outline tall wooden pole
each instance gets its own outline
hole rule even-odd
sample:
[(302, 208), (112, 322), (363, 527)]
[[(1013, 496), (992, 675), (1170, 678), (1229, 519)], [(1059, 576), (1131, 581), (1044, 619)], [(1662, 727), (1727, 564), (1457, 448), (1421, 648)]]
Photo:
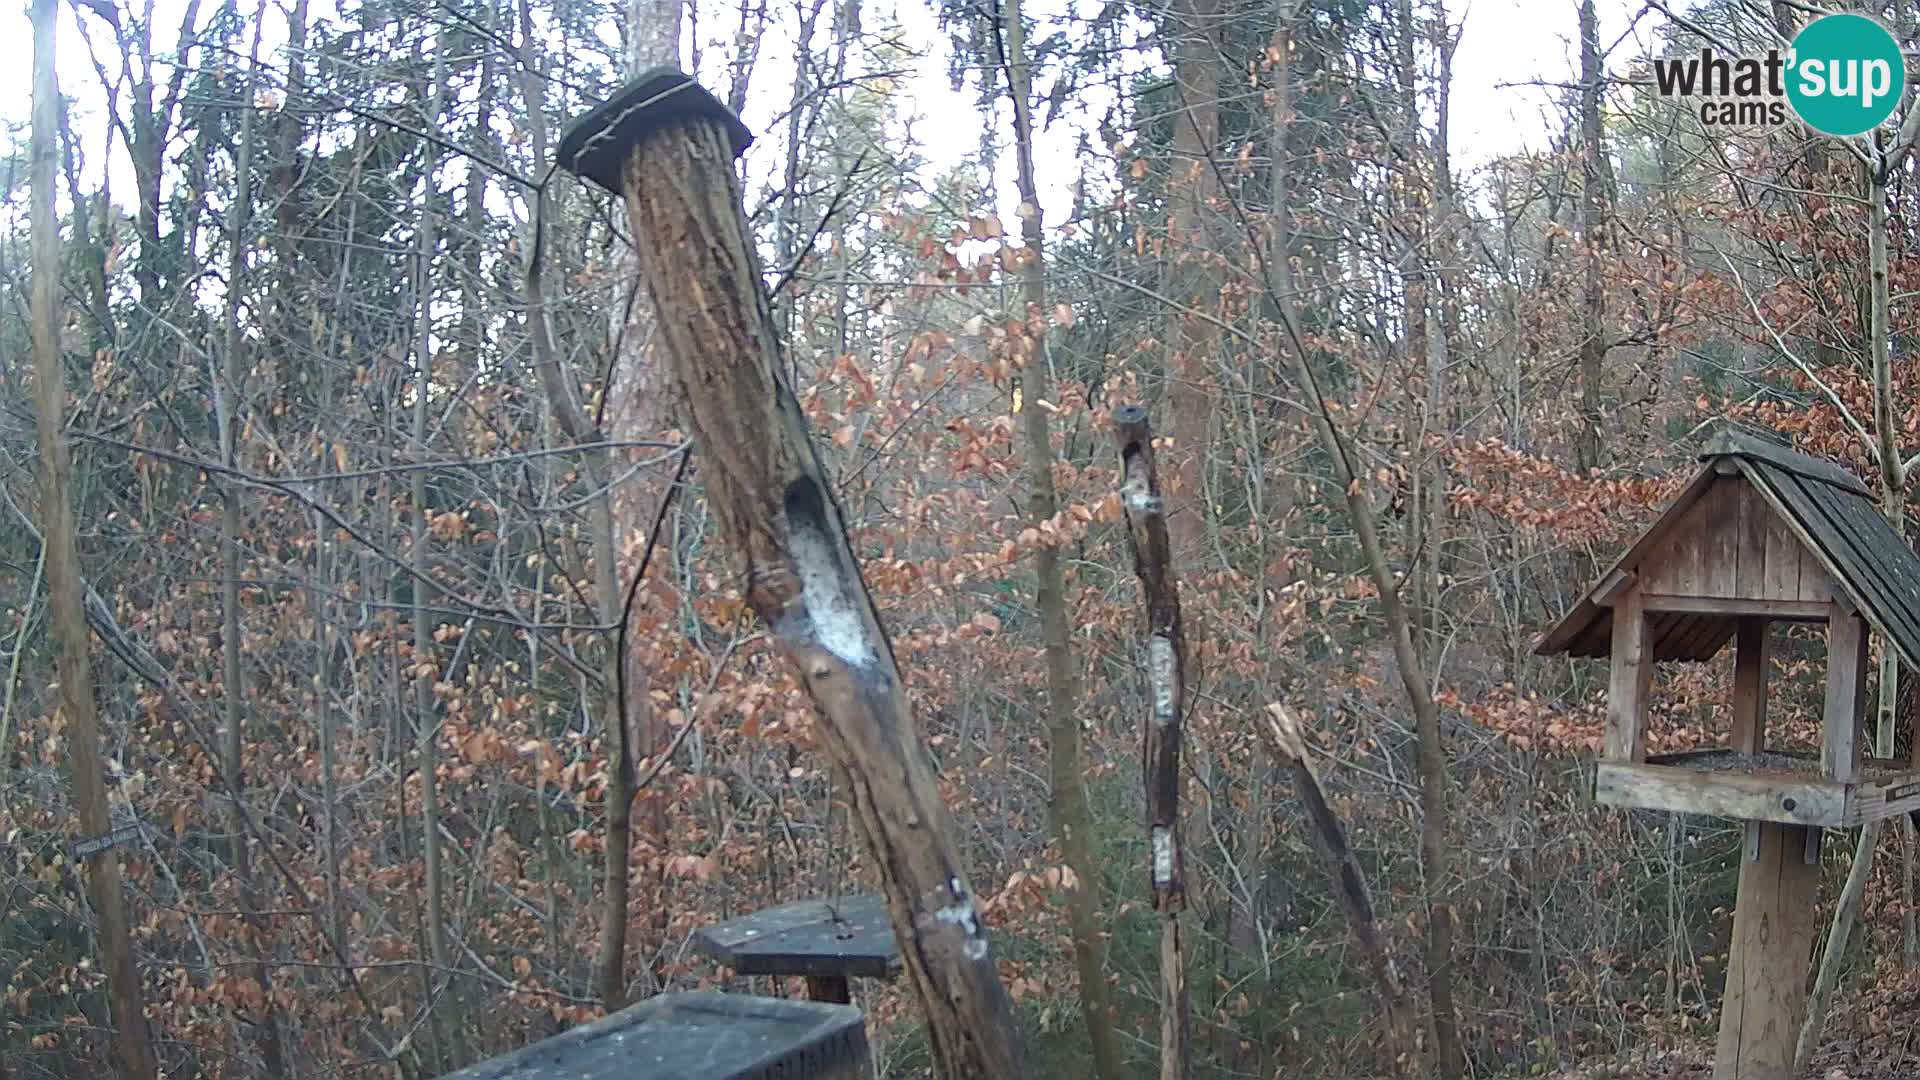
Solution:
[(722, 535), (745, 560), (745, 596), (821, 712), (825, 745), (849, 778), (855, 816), (877, 869), (910, 984), (921, 1003), (937, 1071), (951, 1080), (1025, 1077), (1021, 1042), (923, 740), (911, 713), (894, 656), (849, 544), (845, 524), (796, 398), (782, 377), (781, 348), (732, 161), (751, 137), (732, 112), (677, 70), (647, 72), (571, 127), (558, 148), (560, 166), (624, 195), (643, 282), (656, 305), (660, 338), (681, 416), (695, 438), (701, 479)]
[(1149, 844), (1149, 882), (1155, 909), (1161, 918), (1161, 1079), (1177, 1080), (1185, 1075), (1189, 1037), (1189, 1000), (1185, 972), (1185, 949), (1180, 916), (1185, 907), (1184, 860), (1180, 843), (1179, 766), (1185, 698), (1186, 647), (1176, 576), (1172, 568), (1167, 515), (1156, 469), (1148, 414), (1143, 407), (1128, 405), (1113, 413), (1120, 453), (1122, 506), (1129, 526), (1129, 539), (1146, 606), (1146, 652), (1150, 698), (1148, 722), (1143, 730), (1142, 755)]
[[(64, 365), (60, 351), (57, 302), (60, 256), (54, 201), (55, 157), (60, 133), (54, 59), (56, 5), (54, 0), (33, 0), (32, 13), (34, 44), (31, 145), (32, 321), (37, 432), (42, 474), (41, 501), (42, 533), (58, 677), (58, 708), (66, 726), (73, 798), (82, 833), (92, 837), (108, 832), (110, 825), (99, 745), (100, 740), (71, 496), (71, 459), (65, 428)], [(120, 1075), (128, 1080), (153, 1080), (155, 1069), (123, 895), (118, 857), (109, 845), (86, 856), (87, 888), (97, 924), (98, 950), (107, 976)]]

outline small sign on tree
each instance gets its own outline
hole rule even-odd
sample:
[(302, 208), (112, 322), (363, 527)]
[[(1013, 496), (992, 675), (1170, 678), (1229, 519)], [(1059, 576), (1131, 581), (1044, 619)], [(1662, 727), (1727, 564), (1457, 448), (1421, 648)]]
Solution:
[(135, 821), (117, 826), (107, 832), (77, 841), (72, 845), (72, 856), (76, 859), (83, 859), (118, 846), (145, 835), (146, 826), (144, 822)]

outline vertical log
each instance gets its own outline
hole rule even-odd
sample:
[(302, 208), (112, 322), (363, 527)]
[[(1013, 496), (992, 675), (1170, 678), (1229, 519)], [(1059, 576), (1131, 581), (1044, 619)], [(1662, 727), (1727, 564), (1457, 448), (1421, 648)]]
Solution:
[[(61, 256), (54, 199), (55, 159), (61, 128), (55, 69), (55, 0), (35, 0), (31, 10), (33, 32), (32, 127), (30, 142), (31, 304), (37, 440), (41, 466), (41, 527), (58, 688), (57, 707), (66, 724), (74, 810), (82, 833), (95, 836), (110, 829), (95, 693), (76, 536), (70, 444), (65, 430), (66, 378), (57, 322)], [(88, 898), (95, 912), (101, 965), (106, 974), (120, 1076), (133, 1080), (154, 1080), (156, 1067), (143, 1008), (139, 973), (133, 955), (118, 856), (112, 847), (102, 847), (85, 858)]]
[[(1079, 716), (1080, 684), (1074, 654), (1062, 552), (1043, 542), (1033, 549), (1035, 596), (1047, 672), (1045, 721), (1049, 756), (1050, 812), (1063, 861), (1074, 877), (1067, 891), (1068, 924), (1079, 982), (1080, 1009), (1089, 1039), (1089, 1080), (1121, 1080), (1125, 1072), (1106, 980), (1102, 869), (1098, 861)], [(1055, 399), (1046, 325), (1050, 317), (1047, 284), (1046, 242), (1035, 170), (1032, 77), (1022, 0), (1006, 0), (1000, 43), (1014, 120), (1017, 191), (1022, 202), (1021, 229), (1025, 257), (1021, 293), (1026, 309), (1021, 331), (1010, 339), (1017, 365), (1016, 386), (1030, 403)], [(1049, 410), (1035, 405), (1020, 410), (1028, 481), (1027, 520), (1040, 529), (1059, 512)]]
[(1852, 782), (1860, 754), (1858, 730), (1864, 708), (1867, 659), (1865, 622), (1859, 615), (1834, 605), (1828, 621), (1827, 679), (1823, 720), (1822, 769), (1827, 777), (1842, 782)]
[(930, 1047), (939, 1074), (952, 1080), (1024, 1077), (1022, 1045), (922, 737), (911, 714), (895, 658), (850, 546), (845, 524), (795, 396), (781, 376), (780, 344), (732, 161), (751, 136), (730, 111), (690, 79), (673, 69), (657, 69), (638, 78), (571, 128), (557, 150), (560, 165), (624, 195), (642, 281), (657, 308), (660, 342), (683, 420), (696, 438), (705, 489), (721, 534), (745, 562), (744, 596), (821, 712), (824, 744), (849, 778), (855, 818), (878, 869), (910, 985), (924, 1010)]
[(1715, 1080), (1789, 1080), (1794, 1074), (1796, 1041), (1808, 1002), (1805, 979), (1812, 948), (1814, 903), (1820, 868), (1805, 861), (1806, 827), (1759, 821), (1759, 858), (1743, 858), (1713, 1076)]
[(1737, 625), (1730, 748), (1738, 753), (1757, 754), (1765, 747), (1765, 718), (1769, 653), (1768, 620), (1762, 616), (1741, 617)]
[(1653, 663), (1646, 619), (1638, 587), (1630, 589), (1616, 601), (1612, 617), (1611, 678), (1608, 695), (1608, 714), (1604, 752), (1606, 760), (1638, 763), (1645, 760), (1645, 727), (1647, 696)]
[(1150, 700), (1148, 723), (1143, 732), (1143, 769), (1149, 845), (1149, 881), (1155, 909), (1162, 918), (1161, 959), (1161, 1079), (1174, 1080), (1185, 1075), (1189, 1030), (1189, 1010), (1180, 912), (1185, 908), (1184, 868), (1179, 825), (1179, 763), (1185, 695), (1184, 680), (1186, 653), (1176, 575), (1171, 565), (1167, 517), (1155, 467), (1150, 424), (1145, 408), (1129, 404), (1113, 413), (1121, 461), (1122, 503), (1129, 528), (1129, 540), (1146, 607), (1146, 651)]

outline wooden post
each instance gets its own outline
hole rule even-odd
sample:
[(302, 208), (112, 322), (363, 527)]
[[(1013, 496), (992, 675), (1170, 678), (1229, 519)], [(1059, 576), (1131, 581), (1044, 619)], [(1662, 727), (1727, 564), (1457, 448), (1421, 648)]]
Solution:
[(1758, 754), (1765, 748), (1765, 718), (1768, 668), (1770, 660), (1768, 620), (1760, 616), (1743, 616), (1737, 624), (1730, 749), (1745, 754)]
[(851, 1004), (850, 980), (843, 976), (806, 976), (805, 981), (808, 999), (813, 1001), (840, 1004)]
[(859, 572), (842, 517), (796, 398), (781, 376), (781, 348), (732, 160), (751, 137), (729, 110), (684, 74), (664, 67), (643, 74), (571, 127), (558, 147), (560, 165), (624, 195), (642, 280), (657, 306), (659, 339), (682, 418), (696, 439), (700, 476), (722, 537), (743, 557), (745, 596), (823, 716), (823, 742), (850, 779), (854, 814), (880, 877), (910, 983), (924, 1010), (931, 1055), (942, 1077), (1003, 1080), (1024, 1076), (1022, 1044), (921, 734), (915, 724), (889, 642)]
[(1606, 760), (1637, 763), (1645, 760), (1645, 715), (1653, 659), (1641, 594), (1635, 586), (1627, 590), (1617, 600), (1613, 608), (1610, 679), (1605, 754)]
[(1842, 782), (1854, 780), (1859, 754), (1858, 727), (1864, 709), (1867, 657), (1865, 624), (1861, 616), (1835, 604), (1828, 623), (1827, 681), (1823, 721), (1822, 768), (1827, 777)]
[(1151, 702), (1142, 747), (1149, 846), (1149, 883), (1155, 909), (1161, 915), (1161, 1079), (1174, 1080), (1185, 1075), (1189, 1034), (1189, 1007), (1180, 912), (1185, 908), (1183, 854), (1180, 843), (1179, 765), (1185, 698), (1184, 681), (1186, 650), (1176, 576), (1170, 564), (1170, 540), (1154, 459), (1150, 423), (1145, 408), (1129, 404), (1113, 412), (1121, 459), (1122, 503), (1129, 527), (1130, 544), (1147, 611), (1145, 642)]
[(1713, 1080), (1791, 1080), (1797, 1039), (1807, 1006), (1806, 981), (1813, 943), (1813, 913), (1820, 867), (1805, 862), (1806, 827), (1758, 821), (1758, 858), (1742, 860)]

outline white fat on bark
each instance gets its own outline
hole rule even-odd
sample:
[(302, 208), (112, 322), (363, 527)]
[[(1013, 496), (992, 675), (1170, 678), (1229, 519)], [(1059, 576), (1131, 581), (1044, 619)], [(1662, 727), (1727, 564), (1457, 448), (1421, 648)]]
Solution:
[(1155, 825), (1150, 830), (1151, 865), (1153, 882), (1156, 887), (1165, 888), (1172, 884), (1174, 871), (1175, 851), (1171, 830), (1165, 826)]
[(948, 887), (956, 900), (936, 911), (933, 916), (936, 921), (956, 926), (966, 939), (963, 951), (968, 960), (978, 961), (984, 959), (987, 953), (988, 947), (972, 903), (958, 879), (950, 879)]
[(1176, 668), (1176, 658), (1172, 641), (1164, 635), (1154, 634), (1148, 640), (1149, 676), (1153, 702), (1153, 721), (1159, 725), (1169, 725), (1177, 720), (1174, 701)]
[(1122, 489), (1125, 506), (1132, 511), (1145, 514), (1158, 513), (1162, 507), (1162, 500), (1149, 492), (1144, 472), (1127, 478)]
[(844, 588), (839, 558), (829, 538), (811, 519), (804, 516), (789, 515), (789, 552), (801, 584), (801, 596), (816, 643), (842, 661), (853, 667), (865, 667), (878, 658), (855, 598)]

